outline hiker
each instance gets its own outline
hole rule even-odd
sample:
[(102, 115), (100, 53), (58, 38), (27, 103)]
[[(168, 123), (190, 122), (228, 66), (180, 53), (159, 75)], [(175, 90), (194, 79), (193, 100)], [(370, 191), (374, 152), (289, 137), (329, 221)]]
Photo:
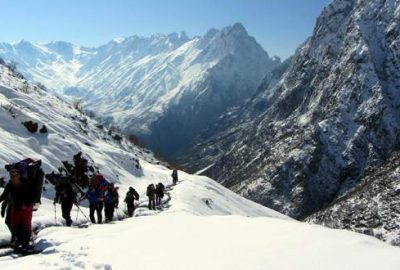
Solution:
[(97, 213), (97, 223), (100, 224), (102, 223), (102, 219), (103, 199), (103, 195), (101, 190), (97, 188), (92, 184), (89, 187), (88, 191), (86, 193), (83, 197), (81, 197), (80, 201), (87, 199), (89, 202), (89, 208), (90, 212), (89, 217), (90, 217), (90, 221), (94, 224), (96, 223), (96, 220), (94, 216), (95, 212)]
[(119, 199), (118, 188), (115, 187), (113, 183), (111, 183), (107, 188), (104, 198), (105, 212), (105, 222), (107, 223), (113, 220), (114, 213), (114, 209), (118, 207)]
[(178, 181), (178, 173), (176, 169), (174, 169), (171, 175), (173, 180), (173, 185), (176, 185)]
[(124, 201), (127, 205), (128, 216), (131, 217), (133, 216), (135, 208), (134, 204), (134, 200), (139, 200), (139, 195), (136, 190), (132, 187), (129, 187), (129, 191), (126, 193), (126, 197), (125, 197)]
[(27, 252), (32, 249), (29, 242), (30, 242), (32, 226), (32, 220), (34, 200), (34, 195), (32, 191), (36, 189), (27, 178), (27, 173), (22, 170), (27, 170), (27, 166), (18, 163), (7, 167), (10, 177), (10, 182), (6, 185), (5, 189), (6, 197), (8, 193), (12, 202), (10, 213), (10, 222), (12, 234), (15, 236), (15, 249), (23, 252)]
[(66, 182), (65, 183), (61, 183), (56, 186), (56, 193), (53, 204), (56, 205), (56, 203), (60, 203), (61, 205), (62, 212), (62, 216), (65, 220), (68, 227), (72, 225), (71, 212), (73, 205), (76, 204), (76, 194), (72, 187), (70, 183)]
[(149, 205), (148, 203), (149, 210), (155, 210), (155, 196), (156, 190), (154, 184), (150, 184), (147, 188), (147, 189), (146, 196), (147, 194), (149, 201)]
[(157, 206), (161, 205), (162, 199), (164, 197), (164, 193), (165, 187), (161, 182), (156, 185), (156, 204)]
[(91, 183), (94, 189), (94, 194), (92, 193), (92, 197), (94, 195), (95, 199), (96, 199), (96, 203), (93, 206), (95, 207), (91, 211), (94, 220), (94, 210), (96, 211), (98, 220), (97, 221), (98, 225), (102, 223), (102, 211), (104, 207), (104, 194), (107, 188), (110, 183), (105, 179), (103, 175), (99, 174), (98, 174), (93, 177)]
[(11, 243), (14, 244), (16, 239), (15, 235), (13, 232), (11, 225), (11, 212), (12, 204), (10, 192), (9, 193), (10, 190), (9, 185), (7, 189), (5, 188), (2, 194), (1, 196), (0, 194), (0, 202), (2, 202), (1, 209), (1, 217), (5, 218), (5, 223), (9, 230), (11, 234)]

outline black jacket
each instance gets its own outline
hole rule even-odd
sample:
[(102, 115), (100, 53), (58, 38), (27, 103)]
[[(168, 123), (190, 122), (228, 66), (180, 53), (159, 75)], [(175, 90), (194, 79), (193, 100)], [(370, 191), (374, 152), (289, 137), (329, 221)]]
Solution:
[(127, 193), (124, 201), (128, 204), (133, 204), (134, 202), (134, 200), (139, 200), (139, 195), (135, 189), (132, 190), (134, 191), (128, 191)]
[(14, 207), (30, 206), (33, 205), (33, 201), (34, 201), (32, 192), (32, 188), (27, 181), (22, 180), (20, 186), (16, 187), (12, 185), (11, 181), (7, 184), (3, 193), (0, 197), (0, 202), (6, 199), (8, 195), (9, 195), (12, 201)]

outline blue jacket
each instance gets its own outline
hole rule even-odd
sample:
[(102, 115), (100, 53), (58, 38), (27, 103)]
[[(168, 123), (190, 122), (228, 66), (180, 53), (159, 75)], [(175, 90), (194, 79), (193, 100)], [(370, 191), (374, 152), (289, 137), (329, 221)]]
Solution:
[(93, 191), (87, 191), (86, 196), (90, 203), (97, 203), (103, 199), (103, 194), (101, 190), (97, 189)]

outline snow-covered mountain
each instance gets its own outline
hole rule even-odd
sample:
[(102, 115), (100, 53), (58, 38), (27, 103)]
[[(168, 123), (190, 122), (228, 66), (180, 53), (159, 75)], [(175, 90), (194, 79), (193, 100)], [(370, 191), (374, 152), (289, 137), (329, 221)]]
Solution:
[(147, 38), (135, 36), (117, 39), (97, 48), (86, 48), (63, 42), (56, 42), (47, 44), (31, 43), (24, 41), (14, 44), (0, 44), (0, 57), (17, 62), (18, 68), (24, 75), (53, 89), (64, 89), (65, 94), (83, 98), (86, 103), (86, 108), (121, 127), (126, 131), (135, 133), (145, 141), (148, 146), (165, 154), (175, 154), (190, 145), (193, 137), (216, 120), (227, 108), (241, 105), (254, 94), (262, 80), (280, 61), (278, 58), (270, 58), (253, 37), (249, 36), (244, 27), (239, 23), (220, 30), (211, 29), (202, 37), (189, 38), (185, 33), (165, 35), (158, 34)]
[[(244, 106), (226, 114), (219, 134), (205, 143), (198, 145), (191, 161), (193, 171), (203, 169), (203, 173), (218, 180), (226, 186), (246, 197), (295, 217), (304, 217), (327, 205), (361, 183), (367, 167), (377, 167), (390, 157), (399, 144), (400, 128), (400, 0), (360, 0), (336, 0), (324, 9), (318, 20), (312, 36), (299, 48), (289, 65), (289, 69), (276, 87), (267, 87)], [(386, 216), (395, 222), (399, 222), (398, 218)], [(376, 196), (387, 196), (391, 191)], [(370, 204), (376, 211), (375, 204)]]
[(29, 157), (42, 160), (42, 167), (46, 173), (58, 172), (59, 168), (64, 168), (64, 161), (73, 164), (73, 156), (81, 152), (87, 157), (90, 164), (96, 169), (99, 165), (107, 163), (109, 166), (102, 166), (101, 173), (118, 183), (119, 177), (130, 177), (134, 175), (140, 176), (142, 174), (141, 161), (157, 164), (162, 164), (153, 157), (152, 153), (148, 150), (137, 147), (125, 138), (84, 115), (71, 105), (50, 94), (37, 86), (31, 84), (18, 76), (4, 65), (0, 65), (0, 134), (1, 138), (0, 151), (0, 176), (8, 175), (3, 165)]
[[(42, 250), (40, 254), (19, 258), (8, 256), (0, 257), (1, 269), (111, 269), (225, 269), (229, 268), (242, 269), (310, 269), (314, 267), (326, 269), (354, 269), (360, 267), (364, 269), (396, 269), (400, 262), (400, 250), (370, 237), (350, 232), (329, 229), (295, 221), (279, 213), (243, 198), (207, 177), (190, 175), (179, 171), (180, 180), (176, 186), (167, 188), (167, 195), (163, 201), (164, 206), (156, 211), (147, 210), (144, 192), (148, 183), (161, 182), (169, 185), (171, 171), (153, 157), (147, 150), (136, 147), (82, 114), (70, 105), (23, 79), (4, 66), (0, 64), (0, 163), (5, 164), (28, 157), (42, 160), (45, 173), (57, 171), (64, 161), (72, 162), (72, 155), (82, 151), (92, 165), (118, 186), (122, 197), (130, 185), (140, 192), (141, 197), (134, 218), (118, 221), (105, 225), (92, 225), (87, 228), (73, 228), (61, 227), (64, 221), (52, 203), (54, 193), (50, 184), (46, 184), (42, 199), (42, 206), (34, 213), (33, 226), (40, 228), (35, 247)], [(9, 239), (8, 228), (0, 221), (0, 246)], [(74, 222), (85, 222), (85, 216), (74, 207), (72, 215)], [(116, 212), (117, 216), (122, 216), (123, 200)], [(0, 175), (6, 175), (5, 169), (0, 165)], [(37, 124), (38, 132), (33, 132), (32, 124)], [(81, 204), (83, 214), (89, 210)], [(23, 124), (32, 121), (31, 125)]]

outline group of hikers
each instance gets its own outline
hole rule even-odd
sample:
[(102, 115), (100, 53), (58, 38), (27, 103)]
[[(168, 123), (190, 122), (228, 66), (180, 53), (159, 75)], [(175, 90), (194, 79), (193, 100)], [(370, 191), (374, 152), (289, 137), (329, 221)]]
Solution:
[[(33, 211), (37, 210), (36, 205), (39, 205), (43, 182), (44, 174), (40, 167), (42, 163), (27, 159), (5, 167), (9, 173), (10, 181), (5, 185), (3, 193), (0, 195), (1, 211), (1, 216), (5, 218), (5, 222), (11, 233), (11, 243), (15, 250), (22, 253), (29, 253), (33, 248), (31, 243), (32, 227), (32, 219)], [(117, 209), (119, 204), (119, 198), (118, 187), (108, 181), (100, 174), (96, 174), (91, 180), (87, 191), (85, 192), (78, 186), (76, 185), (71, 177), (65, 177), (55, 184), (55, 196), (54, 200), (55, 212), (57, 203), (61, 203), (62, 216), (65, 220), (67, 226), (71, 226), (73, 222), (71, 216), (71, 210), (75, 204), (80, 212), (79, 203), (83, 200), (88, 200), (89, 204), (89, 217), (91, 223), (96, 223), (95, 212), (97, 215), (97, 223), (102, 223), (102, 212), (104, 207), (105, 219), (106, 223), (113, 220), (115, 209)], [(156, 185), (150, 184), (147, 188), (146, 196), (147, 195), (149, 202), (148, 206), (150, 210), (155, 210), (156, 205), (160, 206), (164, 197), (165, 187), (161, 182)], [(135, 209), (135, 200), (139, 201), (139, 194), (133, 187), (129, 187), (124, 200), (126, 204), (128, 217), (133, 217)], [(173, 185), (177, 184), (178, 178), (177, 171), (174, 169), (172, 175)], [(83, 195), (78, 199), (79, 193)]]
[[(156, 206), (160, 206), (165, 192), (165, 187), (163, 183), (159, 182), (157, 185), (151, 184), (147, 187), (146, 196), (147, 196), (149, 201), (148, 206), (149, 210), (156, 210)], [(172, 185), (176, 185), (178, 181), (178, 175), (177, 170), (174, 169), (171, 175), (172, 179)]]

